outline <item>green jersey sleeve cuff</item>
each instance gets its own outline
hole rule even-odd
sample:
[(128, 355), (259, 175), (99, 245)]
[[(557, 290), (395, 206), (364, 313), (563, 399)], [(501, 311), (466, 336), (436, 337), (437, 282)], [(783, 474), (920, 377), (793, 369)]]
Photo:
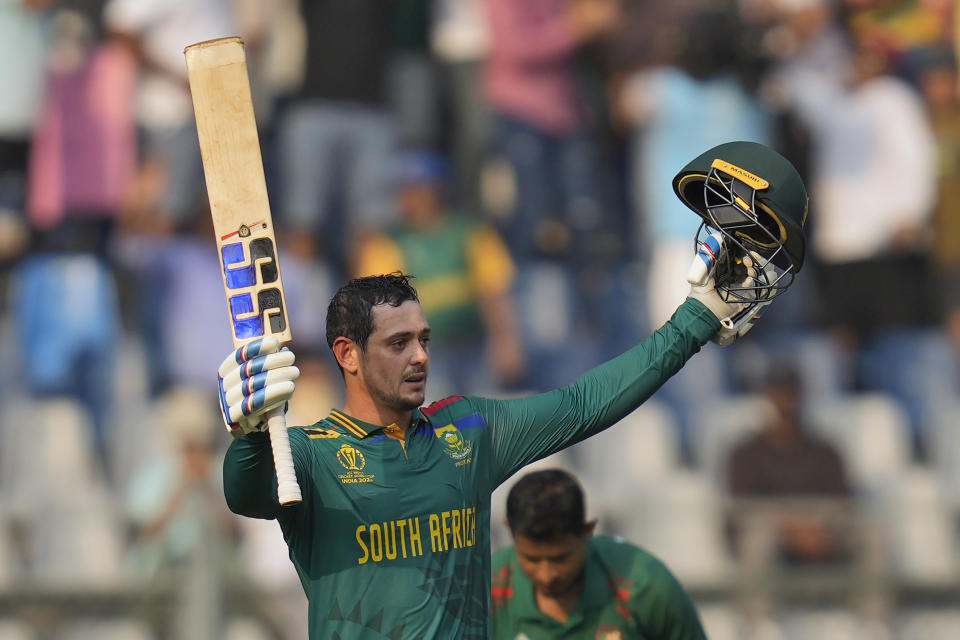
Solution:
[(673, 319), (686, 328), (704, 343), (708, 342), (722, 327), (720, 320), (701, 302), (693, 298), (688, 298), (677, 310), (674, 314)]

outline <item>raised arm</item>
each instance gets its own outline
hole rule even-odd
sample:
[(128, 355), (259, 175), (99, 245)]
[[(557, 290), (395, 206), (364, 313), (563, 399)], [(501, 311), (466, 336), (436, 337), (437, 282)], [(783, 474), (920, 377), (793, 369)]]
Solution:
[(639, 344), (618, 357), (594, 368), (566, 387), (529, 397), (509, 400), (473, 399), (490, 426), (494, 458), (494, 475), (498, 484), (527, 464), (574, 444), (613, 425), (645, 401), (721, 328), (718, 318), (697, 300), (688, 300), (679, 308), (670, 321)]

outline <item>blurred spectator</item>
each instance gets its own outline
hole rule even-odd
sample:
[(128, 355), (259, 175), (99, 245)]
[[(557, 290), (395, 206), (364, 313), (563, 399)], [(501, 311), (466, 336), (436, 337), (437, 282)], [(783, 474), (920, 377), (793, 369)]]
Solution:
[[(812, 179), (817, 218), (812, 241), (814, 250), (823, 263), (826, 305), (835, 323), (860, 331), (910, 320), (923, 311), (921, 301), (876, 310), (863, 296), (880, 303), (884, 297), (869, 289), (852, 298), (847, 275), (860, 281), (868, 278), (888, 291), (892, 282), (911, 282), (905, 289), (917, 290), (916, 271), (902, 270), (890, 280), (878, 276), (878, 261), (890, 254), (894, 259), (911, 257), (923, 251), (923, 229), (929, 221), (935, 193), (934, 140), (919, 98), (908, 85), (888, 74), (888, 58), (868, 41), (857, 41), (854, 63), (846, 90), (833, 99), (807, 96), (802, 82), (789, 88), (813, 132), (815, 169)], [(908, 314), (908, 318), (896, 318), (897, 311)], [(898, 121), (898, 127), (887, 126), (890, 121)], [(857, 271), (869, 270), (857, 278)]]
[(414, 274), (421, 303), (430, 321), (432, 350), (431, 379), (437, 382), (431, 393), (439, 399), (458, 389), (476, 393), (496, 388), (497, 383), (511, 385), (519, 382), (523, 372), (524, 359), (511, 297), (515, 267), (497, 231), (465, 214), (448, 210), (444, 198), (448, 175), (446, 163), (438, 154), (426, 151), (410, 151), (401, 154), (396, 179), (398, 205), (402, 216), (401, 223), (386, 233), (369, 238), (360, 248), (357, 269), (358, 276), (392, 272), (398, 270)]
[(0, 266), (26, 249), (27, 229), (25, 214), (27, 171), (30, 142), (43, 97), (47, 44), (43, 31), (44, 10), (53, 0), (17, 0), (3, 3), (0, 7), (0, 76), (6, 79), (5, 98), (0, 105)]
[(382, 227), (393, 215), (389, 187), (390, 158), (396, 139), (396, 126), (389, 109), (387, 79), (391, 50), (391, 21), (394, 4), (380, 0), (304, 0), (299, 4), (307, 38), (302, 85), (279, 115), (277, 144), (280, 211), (286, 246), (305, 259), (314, 259), (319, 250), (337, 269), (337, 281), (346, 269), (352, 241), (363, 231)]
[(136, 135), (132, 105), (136, 74), (135, 61), (123, 48), (102, 39), (100, 31), (100, 2), (88, 3), (87, 12), (60, 10), (53, 14), (54, 41), (48, 59), (46, 92), (31, 148), (28, 202), (31, 224), (44, 235), (39, 239), (42, 247), (71, 251), (92, 251), (104, 255), (108, 236), (121, 208), (136, 167)]
[(399, 144), (406, 146), (436, 148), (440, 142), (440, 132), (438, 72), (430, 47), (430, 30), (432, 19), (432, 0), (393, 0), (390, 23), (393, 43), (387, 77), (390, 105), (397, 122)]
[[(110, 38), (133, 54), (141, 66), (135, 108), (141, 136), (141, 158), (137, 179), (128, 192), (121, 242), (154, 244), (151, 253), (159, 254), (170, 244), (163, 237), (190, 226), (205, 208), (202, 167), (183, 53), (184, 46), (200, 41), (237, 34), (230, 0), (202, 0), (198, 2), (157, 0), (105, 0), (104, 28)], [(151, 394), (160, 395), (171, 382), (171, 373), (164, 340), (163, 311), (168, 304), (163, 273), (142, 268), (142, 263), (134, 266), (131, 290), (136, 327), (150, 353), (148, 373)], [(121, 254), (132, 254), (136, 249), (121, 247)]]
[(171, 446), (169, 454), (144, 467), (132, 478), (127, 497), (127, 511), (134, 528), (134, 536), (130, 549), (130, 568), (137, 579), (155, 582), (159, 586), (173, 586), (177, 599), (177, 639), (214, 639), (222, 628), (220, 600), (226, 577), (236, 569), (236, 552), (239, 531), (237, 523), (223, 501), (217, 451), (217, 435), (222, 433), (215, 397), (192, 389), (180, 388), (170, 391), (160, 402), (161, 427), (168, 430)]
[(686, 35), (677, 58), (673, 63), (640, 71), (625, 81), (617, 102), (622, 114), (632, 127), (630, 188), (636, 214), (639, 218), (637, 244), (651, 253), (648, 281), (650, 317), (647, 322), (651, 328), (662, 324), (687, 294), (687, 285), (663, 274), (684, 271), (700, 220), (686, 209), (673, 192), (672, 179), (679, 169), (706, 149), (731, 140), (747, 140), (770, 144), (770, 117), (738, 76), (737, 35), (739, 24), (731, 6), (701, 11), (683, 23)]
[(190, 219), (188, 228), (182, 228), (180, 233), (168, 235), (129, 234), (117, 245), (116, 254), (130, 275), (148, 289), (140, 295), (154, 297), (151, 322), (156, 327), (149, 340), (150, 360), (161, 360), (154, 373), (162, 378), (153, 382), (163, 382), (151, 390), (156, 394), (163, 391), (167, 386), (187, 385), (202, 388), (210, 384), (209, 371), (218, 367), (225, 351), (230, 349), (229, 314), (223, 294), (221, 268), (213, 238), (212, 221), (210, 215), (199, 215)]
[(917, 82), (927, 107), (937, 145), (938, 188), (932, 224), (932, 256), (938, 279), (936, 287), (946, 328), (960, 357), (960, 217), (958, 213), (960, 209), (960, 98), (958, 94), (957, 63), (953, 49), (942, 47), (918, 53), (915, 59)]
[[(674, 62), (641, 70), (624, 80), (617, 103), (623, 120), (631, 125), (629, 184), (638, 234), (634, 241), (648, 266), (645, 284), (648, 329), (662, 325), (687, 295), (689, 284), (668, 274), (683, 273), (689, 264), (691, 248), (701, 221), (686, 208), (673, 191), (672, 180), (681, 167), (707, 149), (730, 140), (746, 140), (770, 144), (771, 118), (739, 76), (738, 21), (734, 8), (724, 4), (678, 19), (684, 37)], [(707, 350), (670, 380), (656, 395), (676, 412), (684, 456), (690, 459), (689, 433), (700, 409), (724, 391), (719, 351)]]
[(599, 225), (602, 216), (597, 187), (594, 145), (586, 130), (575, 77), (574, 54), (581, 45), (609, 31), (619, 17), (618, 0), (487, 0), (491, 41), (483, 79), (483, 93), (496, 117), (495, 147), (512, 167), (516, 191), (512, 215), (506, 223), (505, 238), (515, 259), (523, 266), (536, 256), (576, 256), (583, 234)]
[[(135, 133), (130, 106), (135, 79), (135, 64), (123, 49), (101, 40), (98, 26), (100, 3), (89, 3), (87, 12), (60, 10), (53, 15), (53, 43), (48, 59), (45, 94), (31, 145), (27, 207), (33, 234), (33, 251), (16, 267), (13, 293), (23, 377), (17, 381), (29, 393), (43, 397), (66, 395), (78, 397), (93, 417), (95, 448), (102, 461), (107, 463), (108, 447), (106, 431), (112, 409), (115, 348), (119, 326), (119, 310), (113, 270), (108, 260), (108, 247), (129, 181), (135, 169)], [(77, 375), (82, 365), (87, 375)]]
[(157, 231), (175, 228), (195, 215), (203, 192), (202, 169), (183, 54), (186, 45), (205, 40), (237, 34), (237, 29), (230, 0), (169, 1), (165, 0), (106, 0), (104, 26), (110, 36), (127, 47), (136, 55), (141, 71), (137, 101), (137, 118), (143, 134), (142, 201), (132, 203), (135, 226)]
[(452, 170), (452, 190), (453, 202), (472, 211), (481, 211), (481, 176), (485, 161), (489, 158), (492, 129), (491, 114), (485, 99), (480, 95), (480, 79), (483, 64), (489, 50), (489, 36), (485, 0), (434, 0), (431, 37), (432, 49), (441, 70), (441, 103), (446, 110), (444, 116), (449, 117), (446, 144), (450, 151)]
[(120, 332), (118, 300), (113, 273), (102, 257), (88, 253), (34, 253), (25, 258), (17, 267), (12, 281), (10, 307), (13, 311), (19, 355), (19, 377), (12, 382), (18, 390), (22, 384), (24, 392), (38, 398), (72, 397), (80, 400), (92, 419), (93, 432), (91, 436), (99, 463), (110, 470), (109, 424), (114, 404), (114, 379), (117, 340)]
[[(811, 254), (815, 264), (823, 324), (831, 333), (837, 365), (847, 371), (847, 389), (873, 389), (893, 394), (905, 406), (911, 422), (917, 453), (921, 452), (926, 412), (947, 378), (936, 336), (929, 333), (934, 324), (928, 240), (936, 193), (935, 140), (922, 101), (911, 85), (890, 74), (890, 58), (869, 36), (858, 36), (853, 42), (854, 55), (846, 86), (840, 92), (810, 91), (800, 75), (783, 85), (812, 134), (811, 210)], [(890, 291), (896, 291), (896, 301), (891, 300)]]
[(906, 73), (914, 53), (933, 46), (942, 46), (950, 44), (952, 33), (951, 14), (955, 3), (951, 0), (844, 0), (843, 4), (847, 5), (849, 24), (858, 37), (868, 38), (892, 60), (892, 69), (899, 74)]
[[(795, 563), (825, 562), (848, 557), (849, 542), (829, 519), (830, 511), (816, 513), (790, 512), (790, 505), (784, 499), (847, 498), (851, 493), (843, 460), (838, 452), (832, 445), (812, 434), (801, 416), (803, 397), (798, 373), (791, 365), (776, 362), (767, 373), (763, 390), (774, 410), (771, 418), (761, 431), (738, 444), (731, 451), (727, 465), (729, 493), (735, 498), (755, 498), (782, 502), (784, 507), (776, 524), (776, 547), (783, 561)], [(734, 524), (735, 544), (739, 544), (739, 535), (747, 535)]]

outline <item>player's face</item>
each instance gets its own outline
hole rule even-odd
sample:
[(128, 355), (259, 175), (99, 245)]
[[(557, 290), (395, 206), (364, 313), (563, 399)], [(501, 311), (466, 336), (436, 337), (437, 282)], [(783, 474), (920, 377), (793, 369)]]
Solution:
[(396, 410), (405, 411), (419, 407), (424, 401), (429, 362), (428, 344), (430, 335), (430, 328), (420, 303), (407, 301), (396, 307), (385, 304), (374, 307), (372, 311), (374, 329), (368, 340), (366, 349), (360, 352), (360, 367), (366, 387), (372, 398), (378, 405)]
[(514, 537), (515, 551), (522, 569), (533, 584), (538, 594), (552, 598), (559, 598), (570, 594), (580, 589), (584, 571), (586, 548), (586, 538), (570, 534), (558, 539), (549, 541), (535, 541), (519, 534)]

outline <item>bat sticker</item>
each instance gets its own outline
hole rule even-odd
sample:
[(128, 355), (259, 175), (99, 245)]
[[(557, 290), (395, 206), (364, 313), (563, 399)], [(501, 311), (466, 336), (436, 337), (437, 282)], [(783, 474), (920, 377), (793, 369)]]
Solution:
[(266, 221), (261, 220), (250, 225), (242, 224), (237, 230), (220, 237), (221, 241), (223, 241), (233, 236), (238, 235), (241, 237), (246, 237), (250, 236), (252, 232), (251, 229), (258, 227), (263, 230), (266, 230), (268, 226)]
[(238, 242), (223, 245), (221, 251), (222, 261), (227, 287), (231, 289), (239, 289), (254, 286), (258, 284), (256, 268), (259, 264), (260, 276), (259, 284), (264, 284), (276, 282), (278, 278), (278, 272), (275, 248), (272, 240), (268, 238), (259, 238), (249, 242), (250, 260), (245, 259), (244, 242)]
[[(256, 305), (254, 305), (253, 295), (249, 293), (243, 293), (230, 297), (229, 302), (234, 331), (238, 339), (246, 339), (258, 337), (268, 334), (282, 333), (286, 328), (286, 316), (283, 303), (282, 295), (279, 289), (270, 288), (258, 291)], [(268, 316), (269, 332), (265, 331), (264, 316)]]

